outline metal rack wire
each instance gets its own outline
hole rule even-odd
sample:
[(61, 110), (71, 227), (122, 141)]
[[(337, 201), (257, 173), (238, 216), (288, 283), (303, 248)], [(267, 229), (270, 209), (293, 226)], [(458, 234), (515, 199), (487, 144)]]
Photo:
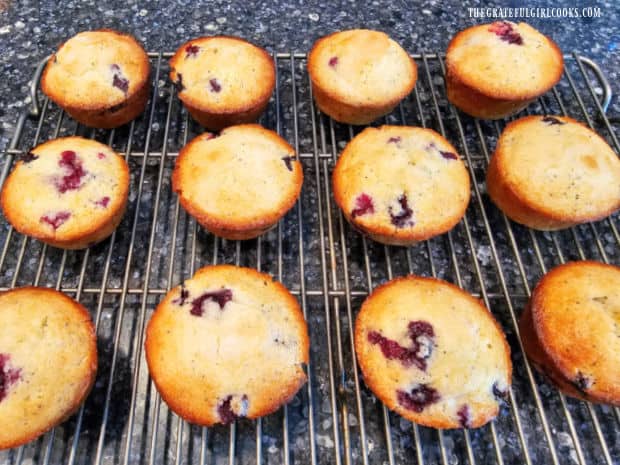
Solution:
[[(304, 166), (306, 180), (300, 200), (274, 230), (255, 240), (240, 242), (220, 240), (205, 232), (182, 210), (170, 188), (170, 175), (178, 150), (201, 130), (184, 111), (167, 76), (167, 53), (149, 53), (153, 66), (153, 93), (147, 112), (128, 126), (110, 131), (92, 130), (78, 125), (37, 92), (43, 61), (39, 64), (32, 82), (32, 110), (19, 118), (15, 135), (1, 160), (0, 182), (4, 182), (16, 156), (36, 144), (58, 136), (77, 134), (103, 141), (125, 155), (132, 172), (130, 205), (121, 225), (111, 238), (85, 251), (60, 251), (19, 235), (3, 221), (0, 225), (0, 290), (28, 284), (54, 287), (77, 298), (90, 310), (97, 327), (100, 354), (98, 380), (89, 398), (75, 416), (43, 437), (24, 447), (0, 453), (0, 463), (15, 464), (263, 463), (358, 464), (388, 463), (449, 464), (611, 464), (620, 463), (620, 410), (568, 399), (544, 381), (526, 362), (518, 336), (517, 319), (536, 281), (551, 267), (567, 260), (586, 258), (620, 264), (619, 215), (557, 233), (537, 233), (511, 222), (489, 202), (484, 185), (485, 167), (504, 122), (484, 122), (465, 117), (448, 104), (445, 94), (443, 56), (435, 54), (413, 55), (419, 66), (419, 81), (413, 94), (382, 122), (432, 127), (448, 137), (462, 154), (472, 178), (472, 200), (464, 220), (450, 233), (410, 248), (388, 247), (369, 241), (349, 228), (332, 200), (330, 172), (341, 148), (361, 129), (338, 124), (318, 112), (312, 102), (304, 53), (275, 54), (278, 75), (275, 95), (261, 123), (280, 132), (296, 149)], [(273, 274), (298, 297), (309, 324), (312, 344), (307, 384), (287, 407), (259, 421), (240, 420), (230, 427), (199, 428), (185, 423), (167, 409), (149, 379), (142, 350), (145, 324), (162, 295), (201, 266), (221, 262), (252, 266)], [(503, 326), (513, 351), (514, 382), (507, 404), (493, 423), (476, 430), (439, 431), (414, 425), (389, 412), (364, 386), (353, 355), (353, 319), (362, 299), (379, 283), (405, 273), (437, 276), (455, 283), (482, 299)], [(601, 71), (589, 59), (567, 54), (565, 76), (555, 89), (528, 108), (528, 112), (569, 114), (593, 127), (620, 153), (619, 139), (605, 114), (612, 94)]]

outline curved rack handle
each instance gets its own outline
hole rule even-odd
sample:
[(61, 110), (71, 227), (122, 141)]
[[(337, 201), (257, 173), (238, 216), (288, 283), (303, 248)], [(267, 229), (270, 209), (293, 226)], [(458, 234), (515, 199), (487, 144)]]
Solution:
[(588, 58), (580, 55), (576, 55), (576, 58), (582, 63), (586, 65), (591, 69), (598, 81), (603, 91), (603, 97), (600, 103), (604, 114), (608, 113), (607, 112), (613, 95), (611, 87), (608, 81), (604, 75), (600, 68), (595, 62)]

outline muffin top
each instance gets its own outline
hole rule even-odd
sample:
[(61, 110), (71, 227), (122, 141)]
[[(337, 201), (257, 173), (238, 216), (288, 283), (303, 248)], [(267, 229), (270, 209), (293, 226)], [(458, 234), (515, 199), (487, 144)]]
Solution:
[(79, 137), (68, 137), (51, 140), (35, 147), (18, 161), (3, 187), (0, 199), (5, 216), (20, 232), (43, 240), (48, 239), (67, 241), (95, 231), (126, 205), (129, 186), (129, 171), (126, 161), (109, 147), (96, 141)]
[(77, 408), (87, 395), (94, 380), (97, 367), (97, 351), (94, 327), (87, 311), (81, 305), (58, 291), (44, 288), (24, 287), (5, 292), (0, 294), (0, 402), (0, 416), (2, 423), (0, 430), (0, 449), (17, 446), (33, 439), (62, 421)]
[(446, 66), (449, 73), (463, 83), (482, 93), (496, 98), (515, 99), (533, 98), (545, 92), (558, 82), (563, 72), (563, 60), (562, 53), (554, 42), (527, 24), (503, 21), (471, 27), (460, 32), (450, 42), (446, 56)]
[(409, 420), (428, 426), (440, 428), (478, 427), (492, 419), (498, 412), (500, 399), (506, 395), (511, 383), (511, 370), (510, 351), (502, 331), (488, 310), (477, 300), (456, 286), (437, 279), (414, 276), (408, 276), (393, 280), (377, 288), (364, 302), (357, 318), (355, 330), (355, 349), (366, 383), (387, 406)]
[(274, 132), (255, 124), (228, 127), (217, 136), (209, 132), (197, 137), (182, 149), (172, 175), (173, 189), (179, 194), (182, 205), (202, 223), (212, 224), (218, 228), (237, 229), (258, 228), (275, 223), (282, 215), (292, 207), (300, 192), (303, 179), (302, 168), (293, 148)]
[(527, 116), (509, 124), (499, 138), (495, 154), (498, 170), (509, 189), (532, 208), (557, 218), (578, 221), (587, 221), (606, 216), (620, 207), (620, 161), (615, 153), (601, 137), (584, 125), (568, 117), (554, 116)]
[(237, 417), (257, 418), (275, 410), (292, 397), (307, 379), (302, 365), (308, 363), (309, 343), (306, 323), (296, 299), (280, 284), (267, 275), (252, 269), (225, 265), (203, 267), (193, 277), (169, 292), (157, 308), (148, 326), (146, 334), (146, 355), (150, 372), (163, 398), (175, 412), (191, 422), (203, 425), (232, 422)]
[(562, 375), (583, 393), (599, 401), (616, 403), (620, 402), (620, 268), (591, 261), (577, 261), (556, 267), (543, 277), (533, 292), (531, 303), (533, 325), (541, 345)]
[(180, 47), (170, 61), (171, 68), (170, 79), (177, 84), (180, 99), (204, 111), (223, 113), (234, 113), (249, 109), (269, 99), (275, 87), (275, 66), (272, 58), (266, 51), (244, 40), (233, 37), (216, 36), (193, 39)]
[(368, 127), (356, 136), (346, 147), (339, 159), (333, 172), (334, 192), (336, 201), (349, 220), (362, 229), (371, 233), (390, 234), (398, 237), (418, 240), (450, 230), (462, 218), (470, 198), (470, 182), (468, 172), (453, 146), (444, 138), (433, 130), (406, 126), (383, 126), (379, 128)]
[(149, 78), (150, 67), (148, 57), (141, 45), (130, 35), (110, 30), (84, 31), (66, 41), (50, 59), (45, 69), (41, 83), (43, 92), (62, 106), (76, 107), (85, 110), (106, 109), (122, 103), (141, 89)]
[(415, 63), (403, 48), (383, 32), (361, 29), (356, 29), (333, 33), (318, 40), (314, 45), (308, 57), (308, 69), (312, 82), (333, 98), (344, 101), (351, 105), (382, 105), (386, 103), (399, 101), (412, 91), (417, 79), (417, 68)]

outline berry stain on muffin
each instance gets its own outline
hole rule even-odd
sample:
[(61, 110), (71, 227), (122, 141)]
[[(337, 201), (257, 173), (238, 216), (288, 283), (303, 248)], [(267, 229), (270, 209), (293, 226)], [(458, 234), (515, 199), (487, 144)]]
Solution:
[(574, 381), (573, 383), (580, 391), (585, 392), (592, 386), (592, 381), (591, 379), (580, 372), (578, 372), (577, 376)]
[(186, 301), (189, 297), (189, 290), (184, 286), (186, 285), (182, 284), (181, 289), (181, 291), (178, 298), (174, 299), (172, 302), (177, 305), (182, 306), (184, 305)]
[(221, 422), (226, 425), (233, 423), (237, 418), (246, 416), (248, 400), (246, 395), (242, 395), (240, 403), (240, 408), (238, 412), (234, 412), (231, 403), (232, 405), (233, 396), (229, 395), (219, 404), (217, 409)]
[(62, 211), (52, 214), (45, 215), (40, 218), (41, 222), (48, 224), (55, 230), (56, 230), (62, 225), (71, 217), (71, 213), (66, 211)]
[(355, 203), (355, 207), (351, 213), (352, 218), (356, 218), (356, 217), (368, 214), (372, 214), (375, 212), (373, 203), (372, 199), (368, 194), (362, 193), (356, 199)]
[(440, 151), (441, 156), (445, 159), (450, 160), (454, 160), (458, 159), (458, 156), (453, 152), (444, 151)]
[(174, 84), (177, 90), (177, 92), (181, 92), (185, 90), (185, 87), (183, 83), (183, 78), (181, 73), (177, 73), (177, 78)]
[(196, 57), (200, 51), (200, 47), (196, 45), (192, 44), (189, 44), (185, 49), (186, 54), (185, 58), (188, 59), (186, 58)]
[(495, 382), (492, 387), (492, 392), (495, 398), (499, 401), (506, 401), (508, 397), (508, 393), (506, 389), (503, 389), (499, 387), (498, 382)]
[(95, 202), (96, 205), (105, 208), (107, 208), (108, 204), (109, 204), (110, 198), (109, 196), (105, 196), (100, 199), (96, 201)]
[(39, 158), (38, 156), (31, 152), (27, 152), (23, 154), (22, 155), (20, 158), (21, 161), (26, 164), (30, 163), (35, 160)]
[(462, 427), (465, 428), (469, 428), (471, 424), (471, 414), (469, 406), (465, 404), (461, 406), (457, 412), (457, 416)]
[(339, 60), (337, 56), (334, 56), (329, 59), (328, 63), (330, 67), (335, 68), (337, 67), (338, 63)]
[(212, 92), (219, 93), (222, 89), (222, 87), (220, 82), (217, 78), (213, 78), (209, 80), (209, 90)]
[(400, 208), (397, 210), (390, 204), (389, 210), (389, 214), (391, 219), (391, 223), (395, 226), (399, 228), (403, 228), (415, 225), (413, 219), (412, 221), (413, 212), (408, 203), (407, 195), (404, 192), (397, 200)]
[(293, 167), (292, 163), (297, 160), (297, 157), (294, 155), (290, 155), (288, 156), (282, 157), (282, 160), (285, 164), (287, 169), (292, 172), (293, 171)]
[(399, 136), (391, 137), (387, 140), (387, 143), (393, 143), (399, 146), (399, 145), (402, 140), (403, 139)]
[(567, 124), (552, 116), (544, 116), (542, 119), (543, 122), (548, 123), (548, 125), (562, 125)]
[(106, 154), (102, 152), (100, 152), (97, 154), (97, 158), (100, 159), (104, 159), (106, 158)]
[(113, 74), (113, 80), (112, 85), (120, 90), (127, 95), (129, 86), (129, 81), (123, 74), (119, 65), (117, 64), (111, 64), (110, 68)]
[(221, 290), (209, 292), (203, 294), (196, 298), (192, 302), (192, 307), (190, 311), (191, 314), (197, 316), (202, 316), (204, 312), (203, 303), (208, 301), (212, 301), (217, 303), (222, 311), (227, 303), (232, 300), (232, 290), (228, 289), (221, 289)]
[(513, 25), (508, 22), (503, 21), (497, 22), (491, 24), (488, 30), (494, 33), (502, 40), (511, 44), (519, 45), (523, 45), (523, 38), (518, 32), (514, 30)]
[(21, 369), (18, 368), (14, 368), (10, 362), (10, 355), (2, 353), (0, 355), (0, 402), (8, 395), (9, 390), (21, 377)]
[(67, 150), (62, 152), (59, 162), (58, 161), (59, 166), (65, 169), (66, 175), (61, 178), (56, 180), (56, 187), (60, 193), (64, 193), (70, 190), (78, 189), (82, 185), (82, 180), (87, 174), (82, 165), (82, 161), (73, 150)]
[(399, 360), (406, 367), (414, 365), (421, 370), (425, 371), (427, 367), (427, 361), (432, 354), (435, 345), (434, 338), (434, 331), (432, 325), (423, 321), (411, 321), (408, 326), (408, 335), (412, 342), (412, 347), (403, 347), (397, 342), (388, 338), (375, 331), (368, 332), (368, 341), (372, 344), (379, 345), (382, 352), (385, 357), (391, 360)]
[(419, 384), (409, 392), (397, 390), (397, 399), (400, 405), (409, 410), (419, 413), (423, 411), (428, 406), (439, 401), (441, 397), (436, 389), (433, 388), (426, 384)]

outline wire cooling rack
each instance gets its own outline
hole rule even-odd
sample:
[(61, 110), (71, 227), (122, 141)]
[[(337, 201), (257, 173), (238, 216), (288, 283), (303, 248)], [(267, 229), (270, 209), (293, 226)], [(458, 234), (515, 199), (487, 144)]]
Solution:
[[(462, 222), (449, 233), (409, 248), (387, 247), (365, 239), (348, 226), (332, 200), (330, 172), (342, 147), (362, 128), (337, 124), (317, 110), (313, 103), (304, 53), (276, 54), (277, 91), (260, 123), (277, 131), (297, 149), (306, 175), (301, 199), (274, 230), (257, 239), (243, 242), (221, 240), (207, 233), (181, 209), (170, 185), (170, 174), (180, 147), (202, 131), (187, 115), (167, 77), (169, 53), (149, 53), (153, 68), (153, 92), (147, 111), (131, 124), (113, 131), (93, 130), (79, 125), (39, 94), (38, 83), (45, 60), (40, 63), (31, 82), (32, 108), (18, 119), (17, 128), (9, 148), (1, 158), (0, 182), (5, 179), (17, 155), (37, 144), (55, 137), (76, 134), (101, 140), (126, 156), (132, 173), (129, 207), (120, 227), (110, 239), (85, 251), (62, 251), (17, 234), (4, 220), (0, 224), (0, 290), (31, 284), (54, 287), (76, 298), (89, 309), (98, 329), (99, 371), (93, 391), (79, 412), (60, 426), (24, 447), (0, 453), (0, 464), (248, 464), (252, 463), (365, 464), (615, 464), (620, 463), (620, 411), (616, 408), (586, 403), (565, 397), (532, 370), (524, 357), (518, 337), (517, 320), (535, 283), (550, 268), (564, 261), (587, 258), (618, 264), (620, 259), (619, 215), (556, 233), (539, 233), (512, 223), (489, 201), (484, 184), (485, 167), (505, 122), (482, 122), (462, 115), (445, 100), (443, 56), (434, 54), (413, 55), (420, 69), (416, 90), (381, 123), (428, 126), (446, 135), (462, 154), (472, 177), (472, 201)], [(144, 328), (154, 308), (165, 293), (202, 266), (214, 263), (230, 263), (259, 268), (279, 278), (299, 299), (310, 327), (311, 347), (308, 382), (288, 406), (259, 421), (240, 420), (229, 427), (202, 428), (189, 425), (168, 410), (149, 379), (143, 352)], [(502, 325), (513, 351), (514, 378), (508, 401), (495, 421), (480, 429), (443, 431), (417, 426), (386, 410), (364, 385), (353, 356), (353, 320), (364, 297), (379, 283), (407, 273), (436, 276), (455, 283), (482, 299)], [(612, 93), (598, 67), (587, 58), (567, 54), (563, 81), (526, 110), (536, 114), (568, 114), (592, 126), (620, 153), (618, 138), (606, 113)]]

